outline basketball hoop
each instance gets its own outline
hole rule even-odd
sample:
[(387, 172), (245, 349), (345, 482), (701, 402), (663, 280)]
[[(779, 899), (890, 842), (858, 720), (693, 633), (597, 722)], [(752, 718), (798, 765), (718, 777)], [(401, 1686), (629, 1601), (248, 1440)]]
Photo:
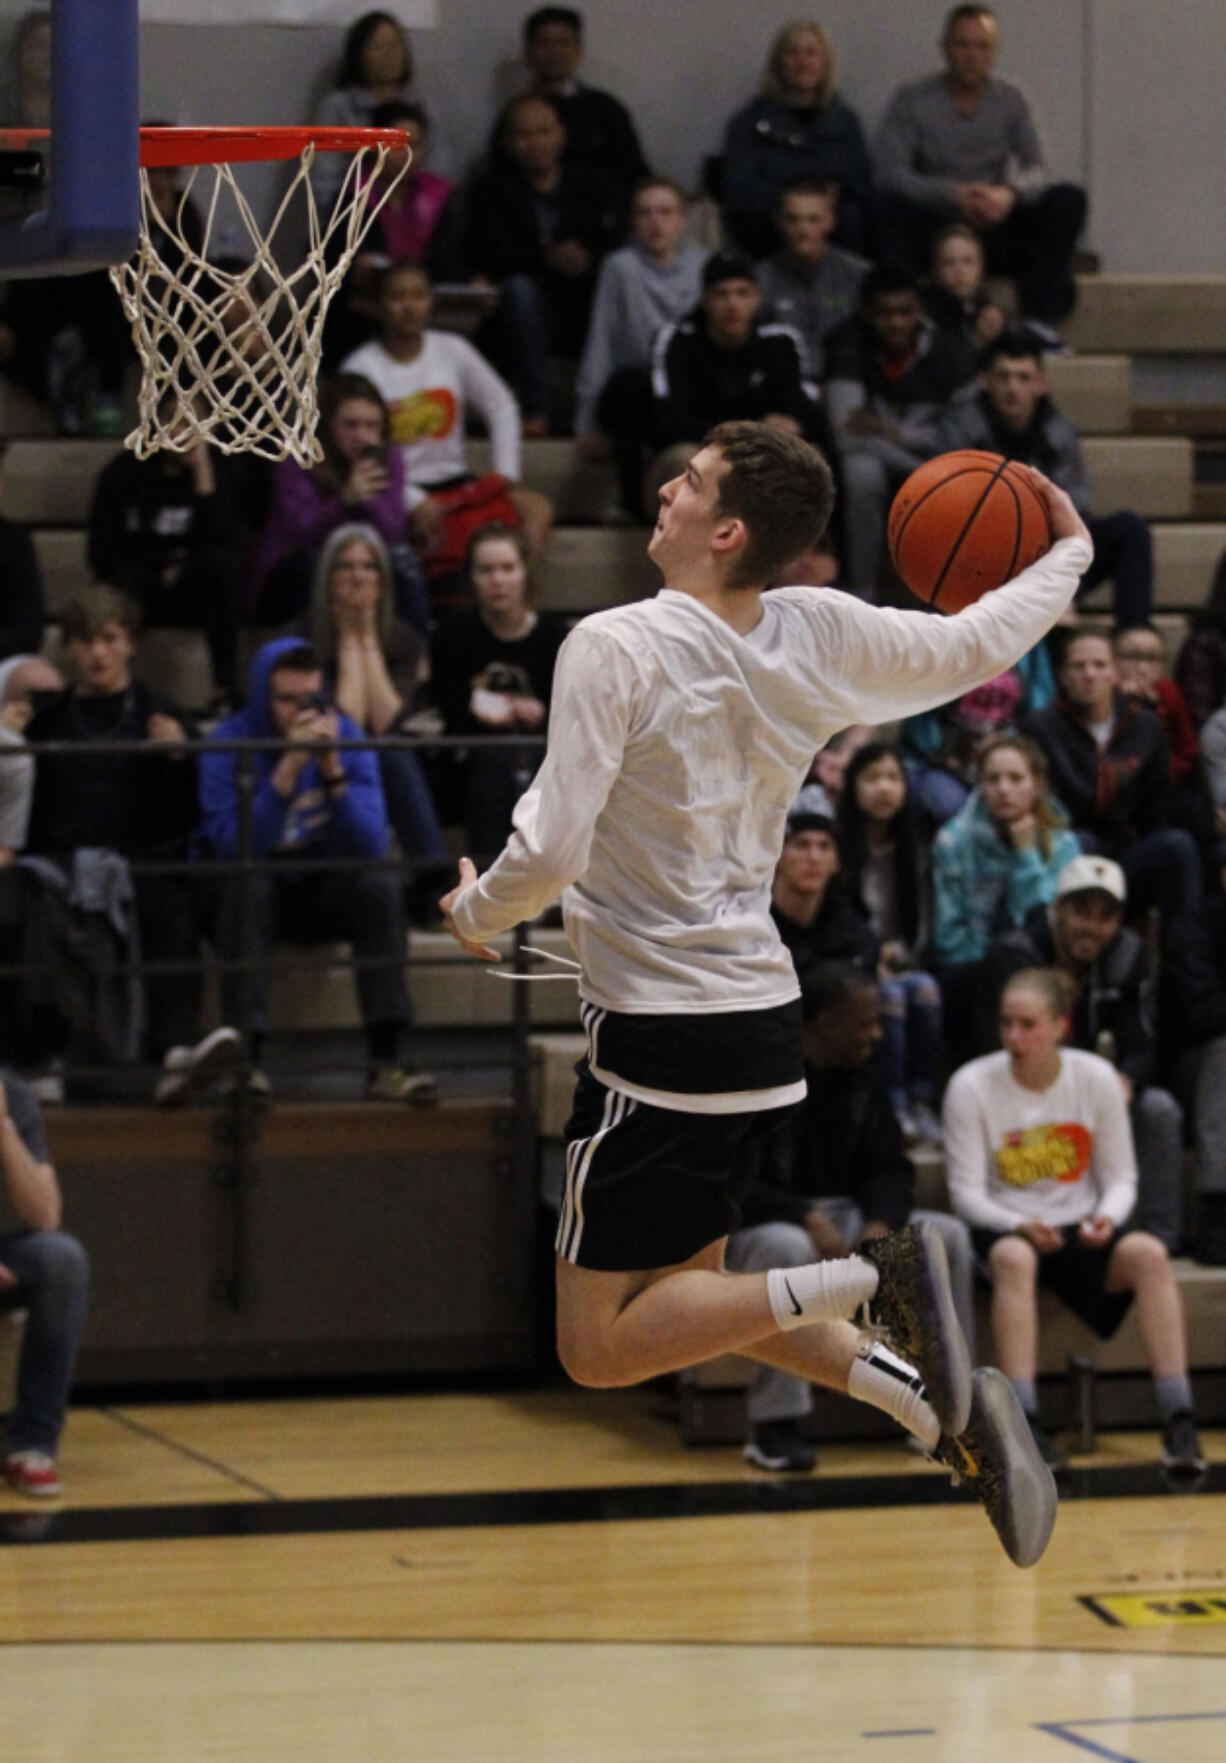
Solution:
[[(142, 210), (139, 246), (132, 260), (111, 269), (143, 366), (138, 425), (125, 442), (142, 459), (160, 448), (183, 453), (205, 440), (225, 453), (252, 452), (269, 459), (291, 458), (308, 467), (324, 456), (315, 435), (318, 412), (316, 384), (326, 311), (369, 228), (404, 171), (381, 189), (376, 184), (390, 152), (408, 148), (406, 133), (393, 129), (291, 127), (142, 128), (140, 143)], [(262, 228), (234, 177), (234, 164), (296, 158), (300, 162), (268, 228)], [(326, 150), (353, 154), (332, 212), (321, 221), (309, 176), (315, 155)], [(286, 273), (275, 256), (279, 232), (302, 193), (309, 239), (305, 258)], [(193, 168), (170, 219), (156, 209), (148, 174), (153, 167)], [(194, 240), (185, 236), (186, 201), (198, 185), (204, 235)], [(237, 215), (240, 244), (221, 239)], [(236, 268), (224, 259), (246, 254), (251, 260)]]

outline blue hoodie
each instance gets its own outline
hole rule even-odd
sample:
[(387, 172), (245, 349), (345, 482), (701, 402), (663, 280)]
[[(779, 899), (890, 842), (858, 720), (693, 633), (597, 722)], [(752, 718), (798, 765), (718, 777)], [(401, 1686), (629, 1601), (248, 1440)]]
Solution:
[[(257, 857), (297, 852), (313, 856), (384, 857), (389, 847), (389, 828), (377, 757), (373, 751), (347, 750), (341, 754), (349, 788), (329, 793), (313, 758), (302, 771), (293, 796), (286, 800), (273, 787), (271, 777), (280, 755), (273, 750), (255, 755), (255, 786), (252, 815), (252, 853)], [(280, 637), (260, 646), (251, 663), (249, 705), (216, 726), (203, 745), (200, 761), (200, 794), (203, 834), (214, 854), (228, 858), (237, 854), (239, 826), (238, 755), (235, 751), (209, 751), (210, 743), (239, 738), (268, 738), (276, 735), (269, 707), (271, 676), (281, 656), (304, 645), (301, 636)], [(338, 727), (342, 739), (362, 739), (363, 730), (341, 713)]]

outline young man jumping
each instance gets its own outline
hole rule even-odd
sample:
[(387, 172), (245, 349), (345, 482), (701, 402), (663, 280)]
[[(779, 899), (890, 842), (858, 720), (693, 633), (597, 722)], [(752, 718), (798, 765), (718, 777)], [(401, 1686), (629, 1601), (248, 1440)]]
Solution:
[[(952, 619), (870, 607), (843, 593), (765, 586), (824, 531), (834, 496), (829, 468), (814, 447), (760, 423), (717, 426), (682, 475), (665, 485), (649, 549), (667, 583), (655, 599), (589, 616), (571, 634), (558, 657), (548, 755), (519, 804), (508, 846), (482, 878), (462, 859), (460, 885), (440, 903), (454, 937), (474, 957), (497, 960), (489, 939), (537, 915), (562, 892), (566, 930), (577, 955), (588, 1047), (567, 1132), (567, 1176), (557, 1241), (558, 1352), (575, 1381), (592, 1386), (628, 1385), (736, 1350), (889, 1411), (977, 1492), (1012, 1559), (1025, 1566), (1040, 1557), (1055, 1519), (1055, 1490), (1006, 1379), (969, 1366), (936, 1233), (912, 1226), (841, 1260), (743, 1275), (723, 1271), (724, 1241), (737, 1220), (736, 1194), (779, 1115), (805, 1095), (796, 974), (769, 916), (770, 888), (790, 806), (818, 747), (852, 722), (883, 723), (933, 707), (997, 676), (1037, 642), (1070, 602), (1092, 549), (1069, 499), (1038, 475), (1057, 541), (1038, 565)], [(867, 1303), (877, 1328), (863, 1333), (848, 1322)]]

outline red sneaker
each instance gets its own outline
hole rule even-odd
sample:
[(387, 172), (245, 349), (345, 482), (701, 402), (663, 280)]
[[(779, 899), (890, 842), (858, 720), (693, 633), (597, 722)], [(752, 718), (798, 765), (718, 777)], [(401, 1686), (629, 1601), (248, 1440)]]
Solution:
[(42, 1498), (55, 1498), (63, 1494), (63, 1485), (52, 1457), (38, 1450), (25, 1450), (7, 1455), (3, 1467), (4, 1478), (14, 1491), (31, 1497)]

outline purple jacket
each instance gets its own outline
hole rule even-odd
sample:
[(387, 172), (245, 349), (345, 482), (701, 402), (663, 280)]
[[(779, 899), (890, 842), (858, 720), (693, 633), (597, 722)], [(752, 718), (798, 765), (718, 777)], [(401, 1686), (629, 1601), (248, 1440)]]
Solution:
[(313, 472), (286, 458), (274, 466), (270, 511), (254, 555), (248, 593), (248, 605), (254, 607), (267, 574), (277, 562), (295, 552), (318, 548), (336, 527), (351, 522), (365, 522), (375, 527), (389, 546), (405, 542), (407, 515), (403, 458), (398, 447), (390, 448), (387, 460), (388, 484), (382, 493), (367, 503), (346, 503), (322, 486)]

